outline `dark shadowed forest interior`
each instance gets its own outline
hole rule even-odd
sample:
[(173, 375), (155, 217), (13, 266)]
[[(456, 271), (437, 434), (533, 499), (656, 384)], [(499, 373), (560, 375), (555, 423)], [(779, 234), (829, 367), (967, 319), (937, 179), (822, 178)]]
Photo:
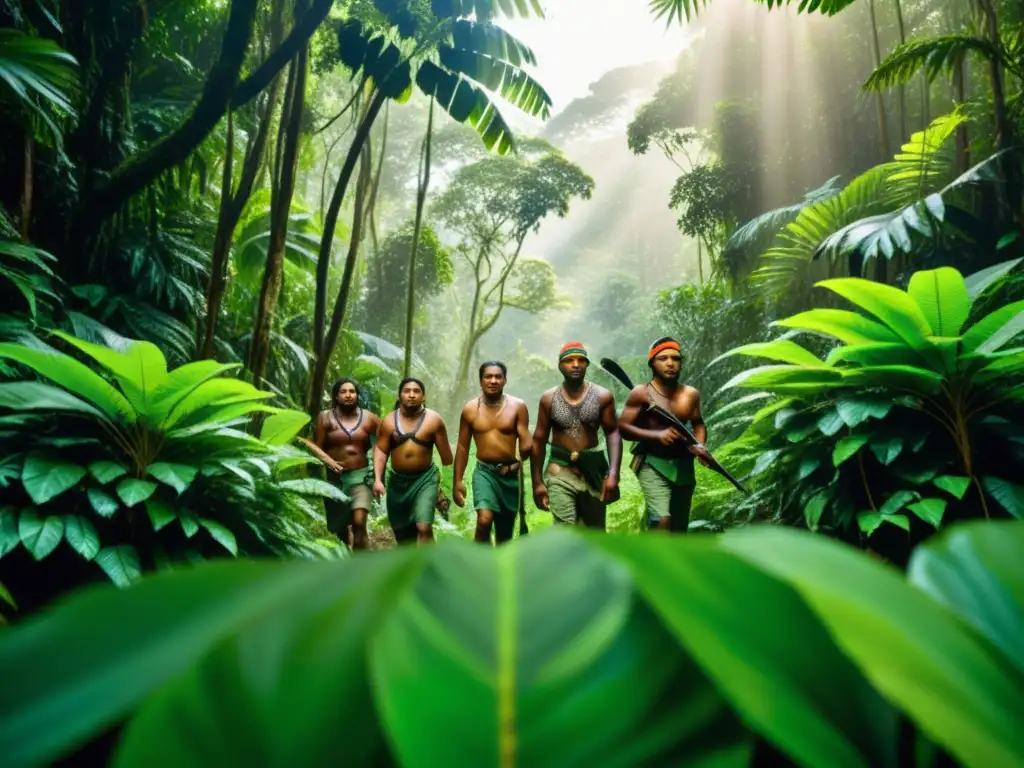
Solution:
[(1024, 3), (997, 0), (0, 0), (0, 763), (12, 766), (732, 766), (1014, 768), (1024, 765), (1024, 66)]

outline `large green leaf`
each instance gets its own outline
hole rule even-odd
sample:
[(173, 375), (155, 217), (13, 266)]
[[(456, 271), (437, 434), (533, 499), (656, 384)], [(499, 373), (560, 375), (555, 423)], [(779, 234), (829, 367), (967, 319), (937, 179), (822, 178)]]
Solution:
[(860, 278), (835, 278), (817, 282), (815, 286), (828, 289), (874, 315), (906, 343), (915, 348), (924, 347), (928, 336), (935, 335), (936, 331), (931, 327), (918, 304), (907, 293), (892, 286)]
[(56, 331), (55, 334), (91, 357), (112, 372), (125, 396), (139, 416), (151, 417), (151, 408), (155, 404), (154, 395), (167, 376), (166, 360), (158, 347), (147, 341), (131, 341), (127, 349), (123, 352), (82, 340), (65, 332)]
[(0, 507), (0, 559), (12, 551), (20, 544), (21, 540), (18, 526), (19, 512), (17, 508), (12, 506)]
[(147, 500), (155, 491), (157, 487), (156, 483), (150, 481), (134, 478), (125, 478), (119, 482), (116, 488), (116, 493), (123, 503), (128, 507), (132, 507), (139, 503)]
[(59, 516), (40, 516), (34, 508), (25, 508), (21, 512), (18, 522), (19, 535), (22, 543), (37, 561), (43, 559), (53, 552), (60, 543), (64, 530), (64, 519)]
[(212, 538), (232, 554), (237, 556), (238, 550), (236, 539), (233, 533), (223, 525), (215, 521), (204, 518), (199, 518), (200, 525), (208, 531)]
[(247, 382), (238, 379), (222, 378), (214, 378), (203, 382), (178, 401), (161, 422), (162, 429), (168, 430), (184, 421), (193, 414), (209, 407), (228, 405), (239, 402), (265, 400), (273, 397), (273, 392), (263, 392)]
[(23, 487), (35, 504), (40, 505), (44, 504), (72, 488), (85, 476), (87, 469), (81, 465), (48, 455), (41, 451), (32, 451), (26, 456), (22, 470), (21, 479)]
[(946, 377), (932, 370), (906, 365), (886, 365), (843, 370), (843, 382), (845, 386), (872, 387), (883, 387), (923, 395), (933, 395), (941, 391)]
[(291, 442), (302, 429), (310, 420), (308, 415), (302, 412), (293, 410), (283, 410), (265, 419), (261, 428), (260, 439), (271, 445), (281, 445)]
[(1006, 511), (1018, 519), (1024, 520), (1024, 485), (1019, 485), (994, 476), (981, 477), (981, 482), (986, 492), (999, 502)]
[(769, 528), (755, 532), (729, 533), (721, 540), (724, 547), (793, 585), (829, 630), (832, 637), (882, 694), (906, 711), (929, 737), (969, 766), (1015, 765), (1024, 761), (1024, 740), (1020, 732), (1018, 712), (1024, 711), (1024, 679), (955, 617), (901, 580), (898, 572), (866, 558), (852, 548), (817, 535)]
[(180, 366), (169, 373), (164, 381), (153, 393), (154, 404), (151, 411), (151, 416), (156, 423), (162, 423), (174, 407), (203, 383), (231, 370), (239, 368), (241, 364), (225, 364), (212, 360), (202, 360)]
[(847, 344), (883, 344), (900, 343), (900, 338), (892, 331), (883, 325), (861, 315), (847, 310), (829, 309), (814, 309), (771, 323), (772, 326), (778, 326), (824, 334), (835, 338)]
[(721, 360), (734, 355), (742, 355), (754, 357), (760, 357), (801, 366), (818, 367), (824, 366), (823, 362), (813, 354), (791, 340), (785, 339), (779, 339), (771, 341), (747, 344), (733, 349), (715, 358), (709, 365), (713, 365)]
[(187, 489), (198, 473), (198, 467), (185, 464), (164, 462), (156, 462), (146, 467), (146, 474), (174, 488), (179, 495)]
[(79, 515), (65, 515), (64, 520), (64, 537), (72, 548), (87, 560), (92, 560), (100, 550), (100, 541), (99, 536), (95, 528), (89, 520)]
[[(239, 561), (162, 574), (144, 581), (128, 591), (95, 588), (70, 596), (57, 610), (38, 614), (15, 632), (4, 632), (0, 641), (0, 723), (0, 753), (13, 765), (50, 763), (77, 742), (125, 716), (149, 694), (184, 671), (215, 644), (245, 624), (263, 616), (267, 630), (283, 624), (283, 615), (309, 606), (318, 607), (365, 583), (354, 575), (344, 579), (335, 564), (295, 563), (283, 568), (277, 564)], [(238, 747), (256, 734), (247, 732)], [(394, 563), (385, 553), (381, 561)]]
[(947, 337), (957, 336), (970, 313), (971, 303), (963, 276), (957, 270), (950, 267), (941, 267), (937, 269), (916, 271), (911, 277), (906, 291), (917, 304), (932, 330), (932, 335)]
[(88, 467), (89, 472), (100, 484), (106, 484), (127, 474), (127, 470), (120, 464), (116, 462), (107, 460), (102, 460), (91, 463)]
[[(649, 609), (634, 598), (628, 573), (571, 535), (561, 532), (496, 552), (465, 546), (437, 547), (421, 579), (399, 602), (373, 646), (371, 671), (380, 708), (401, 764), (413, 766), (508, 764), (678, 764), (686, 754), (695, 765), (742, 740), (742, 729), (702, 673), (676, 647)], [(435, 737), (445, 727), (451, 711), (460, 711), (459, 739)], [(643, 675), (644, 660), (656, 653), (663, 663), (659, 675)], [(616, 707), (617, 716), (603, 719), (599, 731), (592, 728), (594, 713)], [(576, 564), (575, 576), (568, 576), (562, 566), (568, 559)], [(436, 700), (439, 705), (423, 709), (424, 700)], [(742, 750), (732, 764), (744, 765)], [(587, 738), (565, 737), (586, 732)]]
[(87, 366), (71, 357), (51, 349), (38, 349), (12, 343), (0, 343), (0, 359), (9, 359), (22, 363), (55, 383), (99, 407), (110, 419), (133, 423), (136, 414), (130, 404), (119, 391)]
[(319, 496), (339, 501), (348, 501), (349, 497), (335, 485), (316, 478), (303, 478), (283, 481), (279, 484), (282, 489), (288, 490), (299, 494)]
[(59, 388), (39, 382), (31, 381), (12, 382), (0, 383), (0, 407), (16, 411), (29, 411), (64, 412), (82, 414), (101, 420), (107, 419), (104, 413), (85, 401)]
[(836, 347), (828, 355), (825, 361), (826, 365), (835, 365), (839, 363), (855, 363), (867, 366), (890, 365), (919, 365), (928, 363), (917, 351), (900, 342), (892, 343), (860, 344)]
[[(184, 671), (145, 704), (127, 728), (117, 766), (251, 764), (316, 765), (342, 754), (349, 765), (389, 765), (389, 752), (373, 700), (367, 666), (376, 628), (422, 565), (423, 554), (401, 552), (361, 560), (356, 567), (341, 571), (337, 564), (296, 564), (283, 569), (244, 561), (225, 575), (229, 582), (221, 588), (215, 565), (202, 567), (202, 577), (166, 585), (172, 622), (161, 619), (158, 626), (137, 625), (135, 663), (160, 658), (161, 630), (177, 629), (177, 622), (188, 622), (190, 631), (182, 647), (175, 647), (166, 663), (176, 672)], [(135, 701), (173, 675), (160, 670), (131, 691)], [(100, 659), (116, 675), (117, 658), (111, 652)], [(345, 728), (324, 727), (325, 716)], [(315, 674), (295, 674), (300, 669), (317, 670)], [(131, 592), (151, 587), (153, 579)]]
[(896, 718), (844, 656), (793, 590), (721, 550), (715, 541), (686, 542), (651, 536), (647, 541), (632, 537), (599, 538), (594, 543), (629, 564), (639, 587), (668, 626), (747, 721), (800, 763), (806, 765), (891, 766)]
[(988, 338), (978, 345), (977, 352), (986, 354), (990, 354), (997, 351), (1003, 346), (1023, 332), (1024, 332), (1024, 310), (1020, 310), (1016, 315), (1011, 318), (1002, 326), (994, 332)]
[(1018, 301), (1003, 306), (990, 313), (970, 327), (963, 335), (961, 341), (961, 348), (964, 353), (972, 353), (978, 351), (980, 346), (987, 341), (998, 331), (1006, 326), (1010, 321), (1024, 313), (1024, 301)]
[(998, 647), (1024, 674), (1024, 572), (1020, 567), (1020, 554), (1024, 549), (1024, 525), (994, 522), (953, 528), (925, 547), (918, 547), (912, 556), (908, 568), (908, 579), (972, 625)]
[(843, 374), (839, 371), (823, 367), (808, 367), (789, 365), (755, 367), (735, 376), (722, 386), (722, 390), (735, 387), (770, 389), (777, 392), (786, 392), (789, 385), (820, 387), (834, 386), (843, 383)]
[(1024, 259), (1019, 258), (1005, 261), (974, 273), (965, 278), (968, 293), (972, 301), (976, 299), (994, 283), (1015, 268)]
[(91, 506), (96, 513), (102, 517), (106, 518), (110, 518), (117, 512), (120, 507), (119, 501), (107, 493), (97, 488), (88, 488), (86, 494)]
[(94, 560), (102, 569), (113, 583), (119, 587), (128, 587), (140, 577), (142, 573), (138, 552), (132, 545), (118, 545), (105, 548), (99, 551)]

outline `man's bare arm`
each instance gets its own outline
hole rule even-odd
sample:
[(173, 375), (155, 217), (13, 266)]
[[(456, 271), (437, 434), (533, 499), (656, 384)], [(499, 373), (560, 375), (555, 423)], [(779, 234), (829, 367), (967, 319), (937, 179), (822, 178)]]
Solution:
[(387, 422), (382, 420), (379, 428), (377, 434), (373, 452), (373, 470), (375, 483), (383, 483), (383, 474), (385, 469), (390, 451), (390, 439), (391, 427)]
[(470, 424), (466, 414), (465, 406), (460, 416), (460, 420), (458, 438), (454, 461), (453, 482), (453, 488), (463, 482), (463, 478), (468, 461), (469, 446), (471, 438), (471, 433)]
[(317, 418), (314, 439), (311, 441), (301, 437), (296, 438), (301, 442), (318, 458), (329, 467), (337, 462), (325, 452), (322, 447), (326, 443), (327, 424), (322, 413)]
[(631, 441), (646, 441), (651, 442), (659, 440), (663, 430), (657, 429), (644, 429), (636, 426), (636, 422), (648, 400), (645, 386), (634, 387), (628, 396), (624, 406), (623, 411), (618, 420), (618, 425), (621, 437)]
[(549, 413), (551, 400), (551, 396), (546, 393), (541, 398), (538, 409), (537, 423), (533, 434), (531, 456), (531, 475), (534, 486), (542, 484), (543, 480), (542, 474), (550, 430)]
[(701, 444), (706, 444), (707, 438), (707, 429), (702, 416), (701, 407), (700, 395), (698, 391), (694, 390), (694, 406), (693, 413), (690, 420), (693, 426), (693, 434)]
[(617, 479), (621, 468), (622, 442), (615, 411), (614, 396), (608, 391), (602, 403), (601, 418), (601, 424), (605, 435), (608, 452), (608, 456), (610, 468), (608, 473)]
[(438, 416), (439, 426), (435, 434), (435, 443), (443, 466), (448, 466), (453, 464), (453, 457), (451, 447), (448, 441), (446, 426), (440, 416)]
[(528, 461), (531, 457), (533, 443), (531, 434), (529, 430), (529, 416), (527, 404), (521, 401), (517, 409), (517, 427), (519, 446), (519, 455), (522, 462)]

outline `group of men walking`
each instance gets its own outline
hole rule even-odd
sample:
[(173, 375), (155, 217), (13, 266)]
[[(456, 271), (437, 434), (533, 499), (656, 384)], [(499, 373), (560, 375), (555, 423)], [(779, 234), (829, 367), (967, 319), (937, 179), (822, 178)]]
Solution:
[(454, 457), (443, 418), (427, 406), (424, 382), (411, 377), (401, 381), (395, 410), (382, 418), (360, 407), (358, 382), (344, 377), (332, 388), (332, 406), (317, 417), (314, 441), (303, 441), (325, 463), (329, 478), (349, 500), (326, 502), (328, 528), (355, 550), (367, 547), (366, 521), (373, 497), (385, 499), (388, 519), (398, 544), (432, 541), (435, 509), (447, 515), (448, 501), (441, 488), (439, 471), (433, 459), (435, 449), (444, 467), (454, 463), (452, 498), (460, 508), (467, 502), (466, 472), (471, 440), (476, 445), (476, 466), (472, 479), (472, 503), (477, 515), (475, 541), (490, 544), (492, 530), (498, 544), (513, 538), (517, 518), (525, 533), (524, 464), (529, 463), (533, 498), (538, 508), (551, 512), (555, 522), (605, 529), (607, 506), (618, 500), (623, 438), (634, 443), (630, 465), (643, 491), (649, 527), (682, 532), (687, 529), (695, 482), (694, 459), (707, 465), (708, 455), (704, 447), (692, 445), (681, 431), (659, 419), (649, 406), (664, 408), (691, 428), (701, 446), (707, 439), (697, 390), (680, 382), (682, 363), (679, 342), (667, 336), (654, 341), (648, 352), (651, 380), (632, 389), (618, 417), (612, 392), (586, 379), (590, 361), (585, 345), (571, 341), (560, 348), (558, 366), (564, 381), (541, 396), (535, 427), (531, 435), (527, 403), (504, 392), (508, 373), (505, 363), (493, 360), (479, 366), (480, 395), (463, 406)]

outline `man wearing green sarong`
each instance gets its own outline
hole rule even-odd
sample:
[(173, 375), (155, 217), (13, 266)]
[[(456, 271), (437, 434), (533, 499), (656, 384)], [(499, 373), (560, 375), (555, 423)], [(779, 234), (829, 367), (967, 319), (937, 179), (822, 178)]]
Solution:
[(620, 431), (625, 439), (635, 441), (631, 466), (637, 477), (645, 498), (648, 527), (686, 533), (695, 486), (694, 457), (707, 467), (707, 449), (687, 446), (682, 433), (648, 407), (656, 405), (672, 413), (684, 424), (691, 422), (693, 434), (702, 445), (706, 440), (707, 431), (701, 415), (699, 391), (679, 382), (682, 360), (679, 343), (670, 337), (662, 337), (652, 344), (648, 353), (648, 364), (652, 372), (651, 382), (634, 388), (628, 397), (619, 420)]
[(371, 507), (373, 472), (369, 465), (368, 453), (380, 425), (380, 419), (376, 414), (359, 407), (359, 388), (357, 382), (349, 378), (341, 378), (332, 386), (332, 409), (321, 412), (316, 420), (314, 441), (301, 440), (326, 466), (328, 480), (341, 490), (348, 500), (324, 499), (328, 530), (353, 549), (365, 549), (367, 545), (367, 515)]
[(481, 395), (465, 404), (461, 415), (458, 441), (455, 456), (453, 483), (453, 499), (461, 508), (466, 498), (464, 475), (468, 461), (471, 437), (476, 446), (476, 468), (472, 479), (473, 505), (478, 517), (474, 541), (490, 545), (492, 526), (498, 544), (512, 539), (517, 514), (521, 521), (521, 533), (525, 532), (525, 511), (522, 501), (522, 462), (529, 457), (531, 450), (528, 409), (524, 401), (504, 393), (507, 376), (506, 365), (498, 360), (482, 363), (479, 370)]
[[(415, 541), (422, 545), (433, 541), (434, 508), (447, 509), (447, 500), (440, 491), (440, 472), (432, 460), (435, 446), (444, 466), (451, 465), (453, 460), (445, 425), (439, 414), (425, 408), (425, 386), (420, 380), (409, 377), (401, 382), (396, 410), (382, 420), (374, 450), (374, 478), (373, 491), (377, 498), (386, 497), (387, 514), (397, 542), (401, 545)], [(386, 487), (383, 479), (384, 469), (390, 458), (391, 466)]]
[[(544, 393), (539, 403), (537, 423), (533, 437), (533, 452), (531, 464), (534, 500), (539, 508), (551, 511), (556, 523), (577, 524), (604, 530), (606, 522), (606, 506), (619, 498), (618, 479), (621, 461), (621, 440), (618, 429), (613, 394), (606, 389), (585, 381), (589, 360), (585, 346), (579, 342), (568, 342), (559, 352), (559, 369), (563, 376), (562, 385)], [(599, 429), (604, 433), (608, 456), (599, 445)], [(550, 461), (545, 469), (544, 462), (549, 436), (551, 440)]]

